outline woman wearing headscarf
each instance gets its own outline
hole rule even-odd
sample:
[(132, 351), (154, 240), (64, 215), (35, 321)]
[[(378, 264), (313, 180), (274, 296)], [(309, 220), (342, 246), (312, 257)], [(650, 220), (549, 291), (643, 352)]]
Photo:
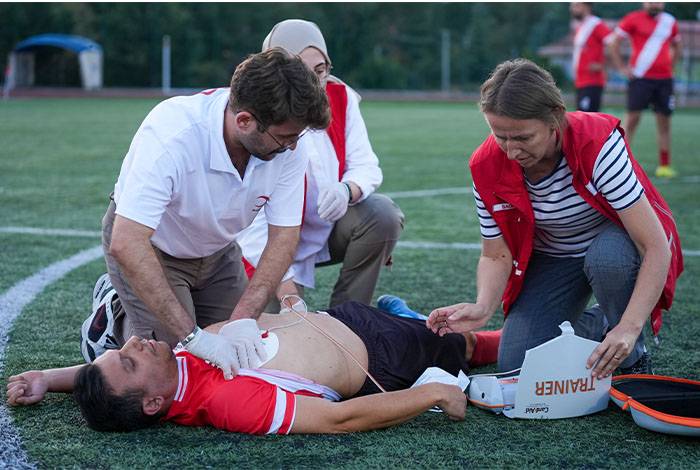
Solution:
[[(275, 25), (263, 42), (262, 50), (279, 47), (301, 58), (308, 67), (316, 73), (328, 96), (332, 117), (330, 126), (324, 131), (309, 131), (304, 138), (312, 141), (306, 178), (306, 198), (300, 239), (295, 258), (278, 291), (278, 299), (287, 294), (303, 294), (304, 287), (315, 288), (315, 266), (342, 263), (342, 267), (332, 293), (329, 306), (334, 306), (349, 300), (370, 304), (382, 265), (390, 265), (392, 252), (403, 228), (404, 216), (396, 204), (386, 196), (375, 193), (383, 178), (377, 157), (370, 144), (366, 128), (359, 109), (359, 95), (347, 85), (331, 74), (332, 64), (323, 35), (315, 23), (299, 19), (289, 19)], [(265, 244), (267, 226), (262, 210), (252, 226), (238, 238), (249, 272), (256, 267)]]

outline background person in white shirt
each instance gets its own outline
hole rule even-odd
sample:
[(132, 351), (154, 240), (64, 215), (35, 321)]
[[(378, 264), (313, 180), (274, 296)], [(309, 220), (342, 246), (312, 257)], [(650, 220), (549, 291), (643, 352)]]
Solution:
[[(219, 366), (230, 379), (240, 367), (255, 367), (263, 354), (255, 321), (291, 263), (298, 239), (303, 205), (304, 172), (307, 165), (306, 153), (295, 147), (305, 128), (325, 128), (329, 121), (328, 101), (316, 78), (300, 60), (279, 48), (250, 56), (235, 69), (230, 88), (209, 90), (193, 96), (172, 98), (157, 105), (140, 126), (125, 157), (110, 206), (103, 220), (103, 244), (110, 279), (127, 313), (114, 320), (114, 341), (118, 347), (133, 335), (165, 341), (172, 347), (180, 343), (190, 352)], [(253, 221), (258, 212), (267, 214), (269, 238), (257, 272), (248, 285), (235, 236)], [(199, 328), (228, 319), (235, 320), (228, 337), (213, 335)], [(91, 327), (99, 327), (99, 315), (93, 315)]]
[[(331, 65), (323, 35), (316, 24), (303, 20), (293, 19), (283, 21), (274, 26), (263, 42), (263, 51), (273, 47), (281, 47), (301, 58), (310, 70), (314, 71), (327, 93), (332, 114), (331, 123), (326, 130), (311, 131), (304, 139), (311, 142), (304, 150), (308, 152), (309, 164), (306, 177), (306, 201), (299, 245), (292, 265), (278, 291), (278, 298), (285, 294), (303, 294), (303, 288), (315, 288), (314, 272), (316, 266), (339, 263), (343, 265), (330, 299), (330, 307), (351, 300), (370, 304), (381, 268), (390, 263), (391, 254), (403, 228), (404, 216), (396, 204), (388, 197), (374, 193), (382, 181), (382, 172), (369, 140), (366, 128), (359, 109), (359, 95), (337, 78), (330, 75)], [(266, 214), (260, 213), (252, 225), (237, 238), (249, 268), (258, 267), (267, 234)]]

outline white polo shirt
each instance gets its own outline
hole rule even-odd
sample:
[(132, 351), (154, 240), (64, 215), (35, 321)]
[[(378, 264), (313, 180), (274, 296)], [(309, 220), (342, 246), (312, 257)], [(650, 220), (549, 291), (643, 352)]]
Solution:
[(234, 166), (226, 149), (223, 137), (224, 115), (229, 96), (229, 88), (204, 91), (193, 96), (171, 98), (157, 105), (148, 115), (138, 130), (123, 162), (115, 190), (116, 214), (156, 230), (151, 239), (155, 246), (174, 257), (193, 258), (208, 256), (230, 244), (238, 233), (248, 226), (262, 209), (269, 223), (281, 226), (297, 226), (301, 221), (304, 192), (304, 178), (308, 157), (301, 141), (295, 151), (286, 151), (267, 162), (251, 156), (242, 179)]
[[(333, 228), (334, 224), (321, 219), (318, 214), (318, 196), (321, 188), (338, 182), (339, 164), (332, 142), (325, 129), (307, 133), (301, 140), (305, 143), (303, 149), (297, 149), (308, 153), (309, 163), (307, 171), (307, 184), (304, 223), (301, 230), (300, 239), (293, 263), (283, 279), (293, 278), (295, 282), (312, 289), (315, 285), (314, 273), (315, 264), (331, 260), (327, 242)], [(345, 168), (341, 181), (353, 181), (361, 188), (363, 193), (359, 203), (372, 194), (381, 184), (383, 177), (377, 157), (371, 146), (365, 124), (360, 112), (358, 96), (347, 84), (347, 97), (345, 138), (346, 152)], [(257, 266), (267, 238), (267, 212), (257, 217), (251, 226), (236, 237), (246, 259), (253, 265)]]

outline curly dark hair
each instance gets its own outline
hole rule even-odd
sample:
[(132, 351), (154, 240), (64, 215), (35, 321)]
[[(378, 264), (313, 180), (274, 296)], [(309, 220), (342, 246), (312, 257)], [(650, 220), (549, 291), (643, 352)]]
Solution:
[(330, 123), (330, 109), (325, 91), (321, 86), (316, 74), (307, 68), (300, 58), (291, 55), (282, 48), (273, 48), (266, 51), (251, 55), (237, 66), (231, 81), (229, 103), (234, 112), (245, 110), (253, 113), (263, 130), (272, 125), (279, 125), (289, 121), (314, 129), (325, 129)]
[(75, 379), (73, 396), (80, 408), (82, 414), (90, 428), (99, 431), (126, 432), (145, 428), (157, 423), (165, 413), (165, 411), (151, 415), (143, 414), (142, 405), (143, 392), (135, 390), (128, 391), (121, 395), (117, 395), (107, 383), (104, 375), (97, 365), (89, 364), (81, 368)]

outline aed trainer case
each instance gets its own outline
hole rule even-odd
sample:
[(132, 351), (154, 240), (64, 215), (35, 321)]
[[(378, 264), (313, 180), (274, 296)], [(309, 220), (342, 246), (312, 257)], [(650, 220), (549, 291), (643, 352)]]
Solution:
[(664, 376), (640, 374), (613, 376), (610, 392), (610, 399), (624, 410), (629, 410), (636, 424), (643, 428), (653, 431), (662, 433), (686, 436), (700, 436), (700, 381)]

